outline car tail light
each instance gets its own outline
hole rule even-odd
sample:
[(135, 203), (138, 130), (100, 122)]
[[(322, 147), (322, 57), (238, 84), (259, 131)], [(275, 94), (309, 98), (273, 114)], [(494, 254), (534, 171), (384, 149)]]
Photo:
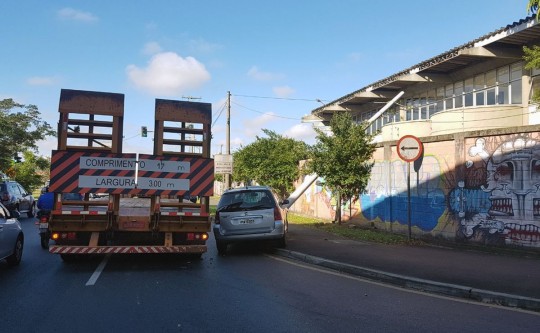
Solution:
[(220, 216), (219, 218), (220, 213), (218, 212), (215, 213), (214, 224), (220, 224)]
[(281, 212), (279, 208), (279, 207), (276, 206), (274, 209), (274, 220), (282, 220), (282, 217)]

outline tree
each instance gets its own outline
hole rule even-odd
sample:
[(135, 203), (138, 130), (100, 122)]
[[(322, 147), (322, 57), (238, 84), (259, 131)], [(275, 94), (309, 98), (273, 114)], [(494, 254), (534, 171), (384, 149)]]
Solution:
[[(533, 45), (532, 48), (525, 46), (523, 47), (524, 55), (523, 59), (526, 63), (524, 68), (530, 70), (540, 68), (540, 47), (537, 45)], [(540, 12), (539, 10), (540, 0), (529, 0), (527, 8), (527, 12), (534, 15), (535, 13), (537, 21), (540, 17)], [(535, 89), (531, 100), (536, 103), (540, 102), (540, 90)]]
[(315, 129), (317, 133), (317, 142), (312, 148), (312, 158), (308, 161), (307, 170), (324, 178), (325, 184), (336, 197), (336, 221), (341, 224), (341, 200), (347, 200), (364, 193), (370, 177), (371, 169), (373, 165), (371, 161), (375, 146), (372, 142), (373, 136), (367, 133), (365, 124), (356, 124), (349, 113), (335, 113), (330, 122), (330, 126), (333, 134), (327, 135), (319, 129)]
[(540, 17), (540, 11), (538, 11), (538, 9), (540, 5), (540, 0), (529, 0), (527, 7), (527, 12), (531, 14), (536, 15), (536, 19), (539, 19)]
[(15, 179), (28, 191), (32, 191), (45, 183), (45, 181), (49, 179), (50, 171), (50, 160), (44, 157), (37, 157), (32, 151), (25, 151), (23, 154), (23, 160), (19, 163), (13, 163), (11, 167), (7, 171), (7, 175)]
[(309, 146), (303, 142), (290, 138), (284, 137), (270, 130), (263, 129), (263, 131), (268, 137), (256, 137), (255, 141), (233, 153), (233, 180), (247, 183), (254, 181), (262, 185), (270, 186), (278, 195), (282, 199), (286, 198), (294, 189), (294, 183), (301, 175), (301, 170), (299, 167), (299, 161), (307, 159), (309, 151)]
[(7, 170), (12, 164), (19, 154), (28, 151), (32, 151), (37, 152), (37, 141), (45, 139), (48, 136), (55, 136), (55, 132), (47, 122), (41, 120), (40, 113), (35, 105), (24, 105), (15, 102), (11, 99), (0, 100), (0, 170)]

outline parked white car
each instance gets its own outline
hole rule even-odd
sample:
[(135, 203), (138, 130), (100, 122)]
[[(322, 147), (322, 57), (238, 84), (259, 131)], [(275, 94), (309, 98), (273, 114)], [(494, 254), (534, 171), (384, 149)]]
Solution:
[(20, 263), (22, 257), (24, 242), (24, 236), (21, 225), (17, 218), (21, 216), (17, 211), (9, 212), (5, 206), (0, 203), (0, 260), (5, 259), (9, 266), (14, 266)]

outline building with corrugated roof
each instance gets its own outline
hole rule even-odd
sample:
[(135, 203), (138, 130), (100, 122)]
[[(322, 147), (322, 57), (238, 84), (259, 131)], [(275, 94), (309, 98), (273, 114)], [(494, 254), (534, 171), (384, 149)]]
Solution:
[[(388, 102), (402, 92), (403, 96), (369, 126), (368, 131), (376, 136), (377, 149), (373, 157), (375, 162), (367, 192), (359, 198), (353, 198), (343, 210), (345, 219), (373, 225), (388, 230), (405, 233), (410, 226), (415, 237), (427, 235), (460, 241), (490, 244), (540, 247), (540, 111), (537, 104), (531, 102), (534, 90), (540, 89), (540, 69), (530, 70), (525, 69), (523, 46), (540, 45), (540, 26), (534, 17), (529, 17), (485, 35), (348, 94), (314, 110), (306, 118), (319, 121), (318, 126), (327, 125), (335, 112), (350, 112), (356, 122), (361, 123), (373, 117)], [(293, 206), (293, 210), (325, 218), (332, 218), (333, 209), (326, 189), (314, 184), (303, 197)], [(412, 189), (410, 197), (407, 191), (407, 162), (401, 159), (395, 150), (399, 140), (406, 135), (412, 135), (419, 138), (423, 146), (423, 155), (413, 163), (410, 184)], [(410, 207), (411, 219), (407, 218)]]

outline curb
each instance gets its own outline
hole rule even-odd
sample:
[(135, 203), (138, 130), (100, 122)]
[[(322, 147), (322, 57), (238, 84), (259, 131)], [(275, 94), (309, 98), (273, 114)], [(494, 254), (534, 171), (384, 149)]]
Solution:
[(278, 255), (341, 272), (365, 278), (371, 280), (398, 286), (404, 288), (443, 295), (462, 298), (479, 302), (523, 309), (533, 311), (540, 312), (540, 299), (502, 293), (453, 284), (444, 283), (407, 276), (356, 266), (297, 252), (283, 249), (276, 249), (274, 253)]

